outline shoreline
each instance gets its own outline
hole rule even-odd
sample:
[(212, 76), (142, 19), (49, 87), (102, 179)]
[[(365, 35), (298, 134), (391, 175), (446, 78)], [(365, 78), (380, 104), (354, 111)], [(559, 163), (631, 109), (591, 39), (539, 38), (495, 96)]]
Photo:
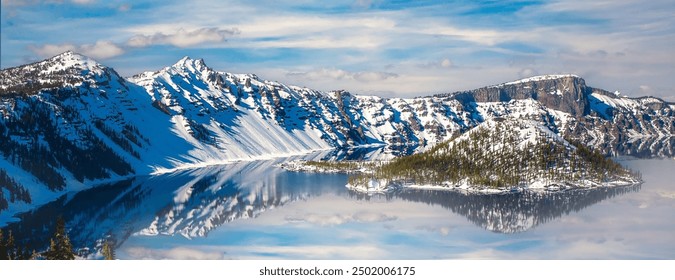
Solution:
[(584, 185), (558, 182), (554, 182), (544, 185), (539, 182), (535, 182), (528, 185), (524, 185), (501, 188), (494, 188), (482, 186), (473, 186), (465, 183), (461, 184), (450, 184), (450, 183), (438, 185), (426, 184), (411, 184), (389, 183), (383, 186), (371, 184), (371, 186), (356, 186), (348, 183), (345, 187), (350, 190), (364, 194), (385, 194), (405, 190), (421, 190), (457, 192), (465, 194), (484, 195), (499, 195), (526, 192), (538, 192), (545, 193), (576, 190), (587, 190), (603, 188), (627, 187), (641, 185), (645, 182), (641, 180), (617, 180), (603, 183), (589, 181), (591, 184)]
[[(617, 178), (613, 180), (605, 182), (601, 182), (590, 180), (581, 180), (566, 182), (543, 179), (536, 179), (526, 184), (521, 184), (513, 186), (497, 188), (485, 186), (472, 185), (468, 183), (466, 179), (458, 182), (443, 182), (439, 184), (427, 184), (407, 183), (401, 182), (404, 180), (369, 179), (367, 183), (355, 185), (348, 183), (344, 186), (350, 190), (366, 194), (384, 194), (405, 189), (448, 191), (453, 191), (471, 194), (500, 194), (517, 193), (525, 191), (538, 192), (554, 192), (558, 191), (621, 187), (637, 185), (641, 185), (645, 181), (629, 176)], [(303, 160), (296, 160), (283, 163), (277, 165), (278, 167), (290, 172), (300, 172), (334, 174), (373, 174), (373, 166), (367, 163), (386, 163), (384, 162), (358, 161), (353, 161), (353, 166), (346, 167), (342, 166), (335, 162), (325, 162), (325, 166), (319, 166), (315, 163)]]

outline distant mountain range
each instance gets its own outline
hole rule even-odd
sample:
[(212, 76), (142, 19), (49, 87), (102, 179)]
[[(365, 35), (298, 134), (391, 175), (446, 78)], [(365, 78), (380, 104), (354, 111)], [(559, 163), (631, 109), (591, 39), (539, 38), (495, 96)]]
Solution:
[(487, 120), (501, 118), (532, 119), (563, 137), (579, 141), (610, 155), (631, 155), (641, 157), (675, 157), (675, 104), (653, 97), (630, 98), (587, 86), (582, 78), (574, 75), (546, 75), (462, 92), (415, 98), (387, 98), (355, 95), (345, 91), (325, 92), (264, 80), (252, 74), (233, 74), (212, 70), (202, 61), (185, 57), (173, 65), (155, 72), (146, 72), (125, 79), (114, 70), (76, 53), (67, 52), (41, 62), (0, 70), (0, 205), (0, 220), (9, 215), (50, 201), (67, 191), (87, 188), (99, 182), (115, 180), (126, 176), (241, 159), (261, 159), (327, 149), (380, 145), (399, 150), (424, 149), (468, 130)]

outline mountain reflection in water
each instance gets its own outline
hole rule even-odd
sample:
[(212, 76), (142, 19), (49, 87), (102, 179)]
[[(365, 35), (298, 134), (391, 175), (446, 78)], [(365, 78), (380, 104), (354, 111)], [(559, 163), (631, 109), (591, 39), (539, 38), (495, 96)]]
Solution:
[(152, 236), (157, 235), (181, 235), (187, 238), (205, 237), (211, 231), (223, 224), (240, 219), (254, 218), (269, 210), (300, 200), (310, 200), (314, 197), (330, 194), (358, 200), (389, 199), (399, 199), (412, 203), (423, 203), (437, 205), (463, 216), (480, 227), (494, 232), (507, 233), (521, 232), (602, 201), (629, 192), (640, 191), (640, 186), (563, 191), (548, 193), (538, 193), (526, 192), (502, 195), (469, 195), (456, 192), (421, 190), (406, 190), (380, 197), (370, 197), (349, 191), (344, 187), (348, 176), (340, 174), (320, 174), (287, 172), (275, 166), (289, 158), (268, 161), (242, 162), (152, 176), (141, 176), (66, 195), (31, 212), (21, 214), (19, 222), (9, 224), (4, 230), (11, 230), (20, 242), (31, 248), (40, 249), (48, 245), (57, 216), (62, 216), (67, 222), (68, 233), (75, 247), (95, 248), (101, 239), (110, 236), (120, 245), (132, 235)]
[(553, 192), (535, 192), (529, 191), (505, 194), (469, 194), (453, 191), (447, 191), (412, 189), (404, 189), (393, 193), (371, 196), (356, 192), (350, 190), (350, 196), (362, 200), (366, 200), (382, 198), (389, 199), (397, 198), (402, 200), (440, 206), (465, 217), (476, 225), (490, 231), (500, 233), (513, 233), (526, 231), (536, 226), (574, 212), (578, 212), (587, 207), (613, 197), (631, 192), (639, 192), (641, 185), (587, 189), (576, 189)]

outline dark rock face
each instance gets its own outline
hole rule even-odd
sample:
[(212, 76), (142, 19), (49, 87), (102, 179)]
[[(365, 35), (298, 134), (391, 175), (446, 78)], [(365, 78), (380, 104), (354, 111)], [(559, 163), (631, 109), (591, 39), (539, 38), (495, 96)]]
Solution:
[(574, 116), (582, 116), (588, 114), (590, 110), (589, 102), (587, 96), (594, 90), (586, 86), (585, 82), (582, 78), (575, 76), (569, 75), (556, 78), (502, 84), (459, 93), (454, 98), (463, 102), (507, 102), (513, 100), (533, 99), (538, 101), (543, 105), (549, 108), (568, 113)]

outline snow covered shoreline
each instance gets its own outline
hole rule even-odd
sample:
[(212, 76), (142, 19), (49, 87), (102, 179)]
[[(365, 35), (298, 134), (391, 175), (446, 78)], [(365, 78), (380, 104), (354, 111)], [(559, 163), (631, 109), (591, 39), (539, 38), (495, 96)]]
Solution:
[(282, 169), (293, 172), (306, 172), (334, 174), (336, 173), (343, 174), (355, 174), (372, 173), (374, 167), (380, 164), (384, 163), (384, 161), (317, 161), (295, 160), (293, 161), (285, 162), (278, 165)]
[(449, 182), (445, 182), (439, 185), (395, 182), (389, 182), (385, 180), (379, 180), (373, 179), (365, 185), (361, 184), (347, 184), (345, 188), (358, 192), (366, 194), (381, 194), (408, 189), (443, 191), (452, 191), (470, 194), (500, 194), (517, 193), (525, 191), (538, 192), (552, 192), (572, 190), (585, 190), (599, 188), (623, 187), (642, 184), (643, 181), (632, 178), (622, 178), (622, 180), (617, 180), (605, 182), (597, 182), (589, 180), (581, 181), (577, 184), (557, 182), (548, 182), (545, 180), (538, 180), (527, 185), (521, 185), (499, 188), (471, 185), (464, 181), (459, 184), (453, 184)]

